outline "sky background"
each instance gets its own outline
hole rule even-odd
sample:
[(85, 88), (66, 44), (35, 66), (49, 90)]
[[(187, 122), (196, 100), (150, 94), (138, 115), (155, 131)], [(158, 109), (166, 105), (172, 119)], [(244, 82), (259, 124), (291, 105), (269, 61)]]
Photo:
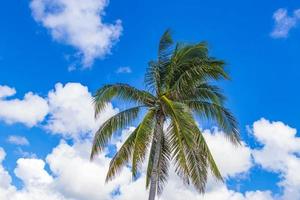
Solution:
[[(207, 194), (203, 196), (196, 193), (193, 188), (182, 185), (175, 175), (171, 174), (169, 183), (160, 199), (180, 199), (183, 195), (193, 200), (227, 199), (248, 200), (300, 199), (300, 176), (297, 172), (300, 168), (300, 140), (297, 131), (300, 127), (300, 97), (299, 93), (300, 67), (299, 53), (300, 49), (300, 4), (297, 0), (259, 1), (209, 1), (189, 0), (185, 1), (157, 0), (148, 1), (62, 0), (51, 1), (47, 0), (11, 0), (2, 2), (0, 9), (0, 184), (0, 199), (34, 200), (36, 199), (69, 200), (143, 199), (146, 194), (143, 171), (140, 179), (132, 182), (128, 166), (123, 171), (122, 175), (112, 183), (104, 184), (105, 173), (110, 159), (111, 149), (118, 148), (120, 144), (135, 127), (129, 127), (111, 140), (111, 147), (93, 163), (89, 162), (90, 138), (98, 126), (110, 116), (122, 109), (126, 106), (117, 101), (108, 105), (107, 110), (96, 122), (93, 118), (93, 109), (91, 105), (92, 94), (103, 84), (119, 82), (125, 82), (139, 88), (143, 88), (144, 73), (149, 60), (156, 58), (157, 47), (160, 36), (167, 28), (171, 28), (175, 41), (190, 42), (208, 41), (211, 56), (225, 60), (232, 80), (220, 83), (228, 99), (227, 104), (239, 121), (241, 135), (244, 142), (242, 146), (237, 148), (231, 146), (218, 131), (211, 128), (205, 131), (205, 136), (226, 180), (225, 183), (217, 183), (212, 179), (208, 182)], [(172, 191), (176, 188), (180, 188), (176, 197)]]

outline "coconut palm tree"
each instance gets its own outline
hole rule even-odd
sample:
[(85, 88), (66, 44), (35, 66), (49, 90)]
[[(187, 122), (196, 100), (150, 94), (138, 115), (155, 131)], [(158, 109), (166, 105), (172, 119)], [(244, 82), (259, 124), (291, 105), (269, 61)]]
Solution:
[(129, 136), (111, 160), (106, 181), (113, 179), (120, 171), (123, 166), (130, 162), (133, 177), (137, 176), (145, 159), (148, 158), (146, 177), (146, 186), (149, 190), (149, 200), (154, 200), (156, 195), (162, 193), (164, 186), (168, 179), (169, 165), (173, 164), (176, 172), (185, 183), (193, 185), (200, 193), (204, 193), (209, 169), (217, 179), (222, 180), (222, 177), (196, 121), (195, 117), (200, 115), (200, 119), (215, 123), (234, 144), (239, 144), (240, 140), (236, 121), (230, 111), (223, 106), (225, 98), (219, 88), (212, 84), (219, 80), (225, 80), (230, 79), (224, 68), (224, 62), (209, 56), (207, 45), (203, 43), (192, 44), (174, 43), (168, 29), (162, 36), (159, 43), (157, 60), (150, 61), (145, 76), (146, 90), (141, 90), (126, 84), (119, 83), (110, 85), (105, 85), (98, 90), (94, 96), (95, 116), (100, 115), (107, 103), (114, 98), (132, 102), (135, 106), (122, 111), (112, 117), (103, 123), (95, 135), (92, 148), (91, 159), (98, 153), (102, 152), (114, 133), (119, 130), (127, 127), (137, 120), (140, 113), (145, 114), (135, 130)]

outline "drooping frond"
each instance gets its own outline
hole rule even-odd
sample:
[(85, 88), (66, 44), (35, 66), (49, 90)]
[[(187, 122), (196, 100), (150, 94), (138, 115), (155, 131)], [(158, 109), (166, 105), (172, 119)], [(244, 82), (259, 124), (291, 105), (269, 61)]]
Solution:
[(231, 113), (224, 107), (218, 104), (210, 102), (189, 100), (189, 101), (184, 102), (189, 106), (190, 109), (194, 111), (201, 116), (208, 119), (213, 119), (217, 122), (219, 126), (234, 144), (240, 144), (240, 138), (238, 130), (238, 126), (237, 122)]
[(189, 100), (195, 100), (206, 101), (215, 103), (219, 104), (223, 104), (226, 98), (225, 97), (222, 93), (219, 87), (209, 84), (205, 82), (202, 82), (198, 84), (196, 88), (191, 88), (188, 90), (182, 91), (178, 91), (174, 90), (169, 96), (171, 97), (169, 98), (176, 101), (183, 102)]
[(208, 165), (207, 154), (200, 149), (195, 142), (196, 141), (198, 128), (195, 123), (193, 117), (190, 112), (186, 109), (185, 108), (185, 112), (181, 114), (181, 119), (179, 119), (185, 122), (183, 123), (182, 121), (181, 126), (181, 131), (183, 135), (184, 133), (184, 138), (187, 138), (187, 135), (191, 137), (192, 138), (189, 142), (185, 139), (187, 163), (189, 170), (190, 174), (189, 176), (190, 180), (193, 185), (200, 193), (204, 193), (206, 185), (207, 179), (207, 170), (209, 166)]
[[(197, 185), (197, 182), (200, 181), (201, 186), (203, 190), (202, 191), (203, 193), (205, 188), (205, 184), (201, 183), (201, 180), (205, 180), (208, 177), (201, 177), (201, 176), (205, 174), (207, 174), (206, 169), (207, 168), (209, 163), (209, 168), (211, 169), (212, 173), (217, 179), (222, 180), (222, 176), (215, 162), (207, 144), (203, 135), (195, 121), (192, 112), (189, 108), (185, 109), (184, 117), (183, 119), (188, 121), (189, 127), (188, 131), (193, 135), (193, 138), (194, 144), (189, 148), (192, 149), (195, 157), (194, 160), (198, 160), (197, 163), (202, 165), (203, 166), (199, 166), (199, 171), (202, 171), (201, 175), (197, 174), (198, 177), (194, 181), (194, 185)], [(197, 172), (195, 170), (194, 174), (199, 172)], [(183, 105), (184, 108), (187, 105)], [(193, 176), (190, 177), (193, 179)]]
[[(219, 179), (221, 179), (221, 175), (206, 144), (204, 139), (191, 113), (190, 109), (181, 103), (174, 102), (164, 97), (164, 102), (167, 103), (169, 108), (166, 109), (171, 117), (171, 122), (168, 133), (169, 137), (171, 138), (170, 141), (172, 148), (173, 157), (175, 161), (177, 173), (181, 176), (186, 183), (191, 182), (199, 192), (204, 193), (207, 180), (207, 169), (210, 167), (214, 175)], [(184, 162), (180, 157), (180, 149), (185, 158)], [(177, 127), (179, 133), (176, 133), (175, 122)]]
[(223, 180), (223, 178), (218, 168), (216, 163), (215, 163), (214, 159), (206, 142), (204, 137), (199, 129), (197, 128), (196, 132), (195, 130), (196, 135), (196, 139), (195, 139), (197, 147), (197, 153), (201, 155), (202, 154), (206, 156), (206, 160), (207, 159), (212, 173), (217, 179), (222, 180)]
[(141, 106), (137, 106), (139, 107), (134, 107), (120, 112), (108, 119), (107, 121), (103, 123), (96, 133), (94, 137), (93, 146), (92, 145), (91, 160), (98, 153), (103, 151), (107, 143), (110, 139), (113, 133), (118, 130), (124, 128), (132, 123), (134, 119), (136, 119), (141, 108)]
[(173, 155), (172, 156), (175, 162), (175, 169), (178, 175), (187, 183), (189, 183), (189, 179), (190, 173), (187, 163), (186, 155), (187, 145), (186, 147), (186, 142), (192, 142), (192, 137), (189, 135), (185, 135), (182, 131), (182, 127), (186, 125), (182, 124), (180, 124), (186, 122), (181, 120), (181, 117), (184, 112), (185, 111), (180, 108), (182, 107), (178, 107), (179, 104), (173, 102), (168, 99), (168, 98), (164, 96), (163, 95), (162, 100), (164, 103), (165, 109), (167, 114), (170, 116), (171, 120), (170, 124), (168, 128), (168, 133), (167, 133), (170, 140), (171, 151)]
[(105, 108), (106, 104), (110, 101), (115, 97), (122, 98), (120, 99), (131, 101), (136, 103), (140, 105), (152, 106), (154, 104), (155, 98), (153, 95), (146, 91), (140, 90), (126, 84), (122, 84), (118, 83), (120, 84), (106, 85), (104, 86), (98, 90), (94, 96), (95, 113), (95, 117), (96, 116)]
[(133, 153), (132, 162), (132, 173), (134, 178), (137, 174), (139, 165), (144, 159), (147, 152), (147, 147), (148, 147), (152, 137), (154, 128), (153, 129), (155, 118), (155, 116), (156, 110), (152, 109), (147, 113), (142, 121), (139, 125), (137, 129), (136, 137), (135, 137)]
[(109, 169), (106, 178), (106, 182), (112, 180), (126, 163), (131, 159), (134, 147), (134, 144), (137, 133), (139, 126), (129, 135), (129, 136), (121, 147), (113, 158), (110, 163)]
[(228, 77), (224, 70), (222, 61), (214, 61), (206, 60), (195, 58), (189, 62), (190, 67), (188, 69), (184, 70), (179, 74), (181, 75), (174, 77), (176, 78), (170, 87), (171, 87), (171, 91), (182, 92), (186, 91), (186, 90), (195, 88), (197, 87), (199, 82), (202, 81), (213, 79), (213, 80), (217, 80), (221, 78), (223, 78), (227, 79)]

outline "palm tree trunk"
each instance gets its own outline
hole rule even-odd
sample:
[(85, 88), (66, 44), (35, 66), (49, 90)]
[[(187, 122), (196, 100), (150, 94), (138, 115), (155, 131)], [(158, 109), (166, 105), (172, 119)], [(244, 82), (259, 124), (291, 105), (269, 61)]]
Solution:
[(162, 114), (158, 114), (156, 118), (157, 121), (155, 129), (154, 137), (154, 141), (156, 144), (154, 157), (152, 171), (150, 181), (151, 181), (150, 184), (149, 196), (148, 200), (155, 200), (155, 198), (157, 191), (158, 173), (157, 168), (158, 170), (160, 152), (161, 150), (161, 142), (163, 131), (164, 117)]

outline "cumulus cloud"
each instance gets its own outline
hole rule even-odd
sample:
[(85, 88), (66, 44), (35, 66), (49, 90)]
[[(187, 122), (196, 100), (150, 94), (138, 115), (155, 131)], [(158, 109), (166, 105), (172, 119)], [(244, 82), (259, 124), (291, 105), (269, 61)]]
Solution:
[(215, 130), (211, 133), (209, 130), (204, 131), (204, 136), (219, 167), (221, 172), (224, 177), (233, 177), (237, 175), (248, 171), (252, 166), (251, 153), (251, 149), (244, 144), (240, 146), (234, 146), (225, 138), (223, 134)]
[(254, 123), (253, 128), (253, 132), (258, 141), (263, 145), (262, 149), (253, 150), (253, 156), (256, 162), (261, 165), (265, 169), (280, 174), (282, 179), (279, 184), (284, 189), (284, 194), (282, 198), (286, 200), (293, 199), (300, 199), (300, 174), (296, 172), (300, 169), (300, 160), (299, 156), (300, 150), (300, 138), (296, 136), (296, 129), (290, 127), (281, 122), (271, 122), (265, 119), (262, 119)]
[[(122, 172), (122, 175), (106, 185), (104, 181), (110, 160), (110, 158), (106, 157), (107, 152), (101, 153), (94, 162), (89, 162), (89, 156), (91, 144), (90, 140), (84, 140), (78, 141), (71, 145), (62, 140), (60, 144), (52, 150), (45, 160), (33, 158), (22, 158), (17, 161), (17, 166), (15, 170), (15, 175), (23, 181), (24, 187), (20, 190), (14, 190), (3, 199), (12, 200), (18, 199), (27, 200), (35, 200), (39, 197), (44, 199), (61, 200), (83, 200), (87, 199), (94, 200), (109, 200), (113, 199), (118, 200), (143, 199), (147, 198), (148, 192), (145, 188), (145, 172), (143, 171), (140, 178), (136, 180), (132, 180), (130, 167), (125, 167)], [(165, 200), (173, 199), (176, 200), (181, 200), (183, 196), (188, 199), (195, 200), (233, 200), (272, 200), (271, 191), (249, 191), (244, 194), (228, 189), (225, 184), (211, 180), (206, 195), (199, 194), (191, 187), (185, 186), (172, 169), (170, 175), (170, 179), (160, 199)], [(239, 147), (243, 154), (226, 147), (222, 152), (214, 150), (220, 147), (220, 141), (223, 147), (225, 143), (229, 143), (224, 137), (216, 134), (215, 131), (212, 135), (209, 131), (205, 131), (205, 135), (216, 159), (217, 163), (233, 162), (231, 165), (226, 166), (227, 174), (233, 176), (247, 171), (249, 167), (250, 158), (248, 154), (248, 147), (245, 146)], [(129, 128), (123, 132), (124, 134), (113, 140), (116, 146), (124, 141), (133, 128)], [(233, 157), (244, 155), (246, 158), (235, 162)], [(45, 170), (46, 163), (49, 167), (50, 173)], [(231, 159), (227, 157), (221, 155), (231, 155)], [(13, 188), (10, 182), (9, 187)], [(112, 196), (113, 192), (116, 195)]]
[(65, 137), (78, 138), (88, 133), (94, 132), (101, 124), (111, 116), (117, 113), (118, 109), (113, 108), (112, 104), (107, 104), (106, 110), (101, 114), (97, 120), (94, 119), (94, 110), (92, 100), (92, 96), (87, 87), (84, 86), (79, 83), (68, 83), (64, 85), (60, 83), (55, 85), (55, 89), (49, 92), (48, 96), (49, 108), (50, 108), (49, 117), (46, 127), (49, 130), (53, 133), (57, 133), (62, 135)]
[(293, 28), (297, 26), (297, 25), (300, 20), (300, 9), (298, 9), (294, 10), (292, 15), (290, 16), (289, 17), (287, 9), (279, 8), (273, 15), (273, 17), (275, 25), (274, 30), (271, 32), (271, 36), (274, 38), (284, 38), (288, 37), (289, 31)]
[(121, 73), (125, 74), (123, 73), (127, 74), (132, 72), (132, 71), (130, 67), (119, 67), (116, 71), (117, 74), (123, 74)]
[[(0, 86), (0, 120), (1, 120), (9, 124), (18, 123), (22, 123), (29, 127), (35, 126), (40, 123), (49, 131), (54, 134), (59, 134), (67, 138), (78, 139), (83, 136), (91, 136), (91, 134), (97, 130), (98, 127), (110, 117), (120, 111), (116, 108), (113, 108), (112, 104), (108, 103), (103, 113), (96, 119), (94, 117), (94, 109), (92, 99), (92, 94), (89, 92), (87, 87), (79, 83), (68, 83), (64, 85), (60, 83), (57, 83), (52, 91), (50, 91), (46, 97), (42, 97), (31, 92), (26, 93), (24, 99), (12, 99), (14, 98), (6, 99), (16, 93), (15, 89), (5, 86)], [(26, 138), (22, 138), (17, 136), (9, 136), (8, 141), (15, 144), (23, 145), (27, 144)]]
[(15, 175), (19, 178), (28, 186), (38, 186), (48, 184), (52, 182), (53, 178), (45, 171), (44, 166), (45, 168), (45, 163), (44, 161), (40, 159), (30, 158), (19, 158), (17, 162), (17, 166), (15, 170), (14, 171)]
[(54, 40), (70, 45), (76, 48), (80, 57), (82, 58), (82, 63), (84, 67), (91, 67), (91, 66), (96, 58), (101, 58), (109, 53), (114, 43), (118, 41), (122, 31), (121, 21), (117, 20), (115, 24), (110, 24), (103, 22), (103, 17), (105, 13), (104, 9), (108, 4), (108, 0), (32, 0), (30, 5), (34, 19), (49, 30)]
[(7, 86), (0, 86), (0, 120), (1, 120), (9, 124), (18, 123), (22, 123), (29, 127), (31, 127), (42, 121), (48, 113), (48, 106), (47, 101), (38, 95), (31, 92), (26, 93), (23, 99), (17, 99), (15, 98), (11, 99), (7, 99), (7, 97), (11, 97), (16, 93), (15, 89), (11, 88)]
[(16, 94), (16, 90), (13, 88), (6, 86), (1, 86), (0, 84), (0, 99), (6, 97), (12, 96)]
[[(6, 154), (4, 150), (0, 147), (0, 188), (7, 188), (9, 187), (11, 182), (11, 178), (7, 171), (6, 172), (2, 165), (2, 162), (5, 158)], [(1, 198), (1, 194), (0, 192), (0, 196)]]
[(26, 137), (15, 135), (10, 135), (7, 139), (8, 142), (12, 144), (19, 145), (29, 145), (29, 142)]

